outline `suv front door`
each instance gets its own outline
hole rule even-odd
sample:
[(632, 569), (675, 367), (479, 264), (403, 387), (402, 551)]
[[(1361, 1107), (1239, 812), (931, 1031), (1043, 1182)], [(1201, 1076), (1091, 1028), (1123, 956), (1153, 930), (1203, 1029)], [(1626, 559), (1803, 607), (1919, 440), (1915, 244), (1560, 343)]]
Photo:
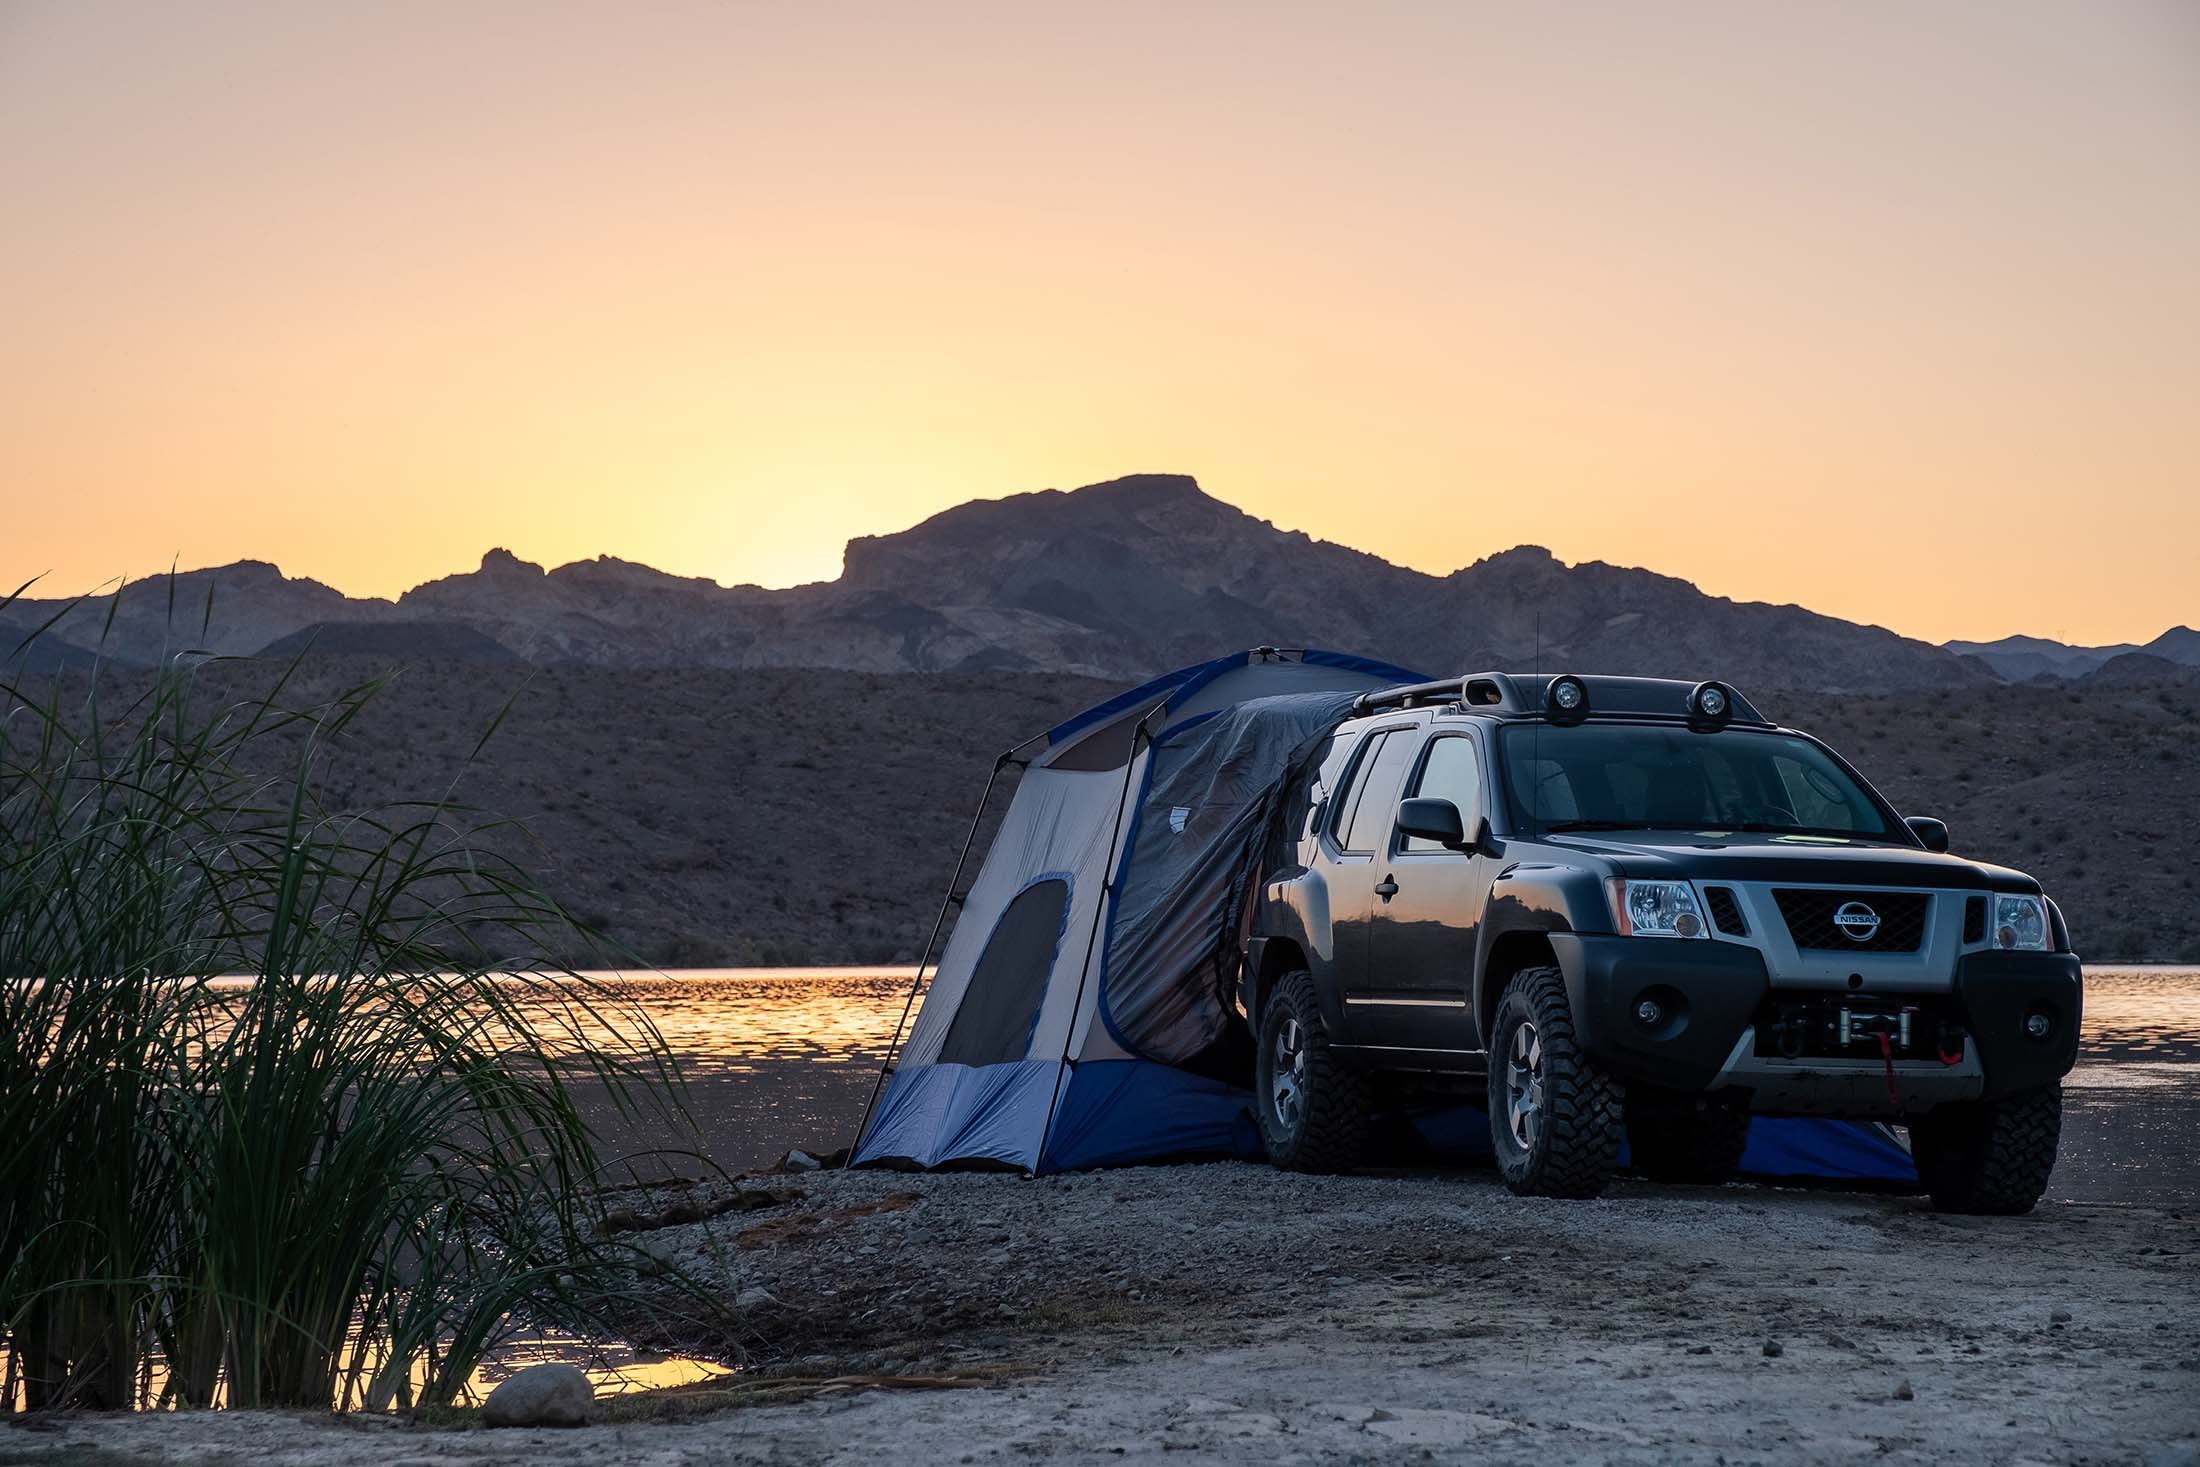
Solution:
[[(1382, 1004), (1393, 1019), (1384, 1025), (1400, 1047), (1469, 1052), (1476, 1045), (1470, 1003), (1477, 930), (1494, 867), (1489, 856), (1447, 849), (1396, 831), (1393, 818), (1377, 857), (1368, 961), (1367, 1000)], [(1398, 796), (1448, 799), (1457, 807), (1470, 843), (1488, 807), (1483, 772), (1487, 763), (1472, 731), (1439, 729), (1428, 738)]]

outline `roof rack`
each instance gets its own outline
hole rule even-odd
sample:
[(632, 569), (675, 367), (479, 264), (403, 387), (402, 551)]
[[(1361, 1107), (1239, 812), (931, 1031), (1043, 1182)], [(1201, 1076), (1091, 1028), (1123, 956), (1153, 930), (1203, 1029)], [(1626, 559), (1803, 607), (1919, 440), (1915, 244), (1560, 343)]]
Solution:
[(1486, 673), (1377, 690), (1361, 695), (1354, 703), (1355, 712), (1365, 713), (1388, 708), (1405, 708), (1455, 703), (1525, 711), (1510, 678), (1502, 674)]
[(1729, 712), (1710, 721), (1713, 726), (1730, 722), (1769, 726), (1769, 721), (1731, 685), (1626, 676), (1506, 673), (1493, 671), (1430, 682), (1396, 686), (1363, 694), (1354, 703), (1355, 714), (1433, 706), (1456, 706), (1518, 717), (1542, 717), (1548, 714), (1545, 702), (1551, 684), (1562, 680), (1580, 684), (1596, 717), (1661, 721), (1683, 718), (1702, 723), (1694, 701), (1699, 690), (1716, 686), (1729, 698)]

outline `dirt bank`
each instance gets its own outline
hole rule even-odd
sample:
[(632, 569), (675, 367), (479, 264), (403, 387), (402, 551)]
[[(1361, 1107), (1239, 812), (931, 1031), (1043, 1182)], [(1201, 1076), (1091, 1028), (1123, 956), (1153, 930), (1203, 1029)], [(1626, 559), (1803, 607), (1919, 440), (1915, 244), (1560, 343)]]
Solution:
[(1391, 1460), (1415, 1454), (1505, 1462), (1934, 1460), (2200, 1463), (2200, 1218), (2165, 1211), (2053, 1205), (2014, 1221), (1940, 1218), (1917, 1200), (1740, 1187), (1694, 1192), (1628, 1183), (1598, 1204), (1521, 1202), (1479, 1174), (1302, 1178), (1236, 1165), (1147, 1169), (1048, 1179), (827, 1174), (772, 1180), (799, 1198), (646, 1235), (663, 1256), (714, 1271), (746, 1306), (744, 1349), (764, 1372), (934, 1375), (1009, 1366), (1005, 1382), (955, 1391), (840, 1391), (806, 1401), (665, 1424), (614, 1423), (569, 1433), (457, 1431), (265, 1417), (76, 1422), (0, 1434), (0, 1461), (73, 1449), (83, 1464), (115, 1452), (214, 1463), (270, 1453), (301, 1462), (780, 1463), (1142, 1457), (1190, 1447), (1242, 1462)]

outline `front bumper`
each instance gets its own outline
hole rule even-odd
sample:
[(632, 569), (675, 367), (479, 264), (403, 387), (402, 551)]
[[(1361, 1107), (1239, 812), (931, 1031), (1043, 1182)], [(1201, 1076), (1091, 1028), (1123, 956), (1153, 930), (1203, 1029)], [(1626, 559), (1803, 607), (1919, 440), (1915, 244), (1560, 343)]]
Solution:
[[(1730, 1093), (1756, 1111), (1864, 1117), (1911, 1114), (1953, 1101), (1991, 1098), (2045, 1084), (2068, 1072), (2075, 1062), (2082, 1007), (2082, 980), (2077, 958), (2067, 953), (1976, 951), (1959, 957), (1951, 986), (1955, 1015), (1966, 1041), (1959, 1061), (1894, 1060), (1890, 1098), (1888, 1062), (1878, 1058), (1818, 1056), (1789, 1059), (1761, 1053), (1755, 1026), (1775, 985), (1760, 950), (1734, 943), (1555, 933), (1550, 939), (1565, 977), (1578, 1042), (1591, 1058), (1620, 1077), (1683, 1092)], [(1635, 1011), (1645, 997), (1657, 1002), (1662, 1018), (1654, 1027), (1639, 1022)], [(2028, 1035), (2024, 1024), (2033, 1013), (2047, 1014), (2051, 1028), (2044, 1039)]]

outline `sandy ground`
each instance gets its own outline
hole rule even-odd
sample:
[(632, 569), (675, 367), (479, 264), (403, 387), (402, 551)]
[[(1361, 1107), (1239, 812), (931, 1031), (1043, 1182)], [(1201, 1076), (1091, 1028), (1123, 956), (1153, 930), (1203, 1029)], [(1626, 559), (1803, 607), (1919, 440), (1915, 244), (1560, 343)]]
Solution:
[(1521, 1201), (1483, 1175), (1285, 1176), (1257, 1166), (1219, 1165), (1048, 1178), (818, 1174), (768, 1181), (794, 1195), (771, 1207), (645, 1233), (666, 1260), (712, 1272), (744, 1305), (743, 1339), (687, 1342), (744, 1351), (759, 1376), (1002, 1374), (990, 1384), (958, 1390), (842, 1389), (795, 1403), (559, 1432), (465, 1430), (263, 1414), (18, 1422), (0, 1433), (0, 1463), (186, 1462), (640, 1464), (1124, 1459), (1193, 1449), (1225, 1463), (1451, 1460), (1550, 1463), (1936, 1461), (2200, 1464), (2200, 1215), (2056, 1204), (2020, 1220), (1940, 1218), (1917, 1199), (1741, 1187), (1686, 1191), (1625, 1182), (1596, 1204)]

